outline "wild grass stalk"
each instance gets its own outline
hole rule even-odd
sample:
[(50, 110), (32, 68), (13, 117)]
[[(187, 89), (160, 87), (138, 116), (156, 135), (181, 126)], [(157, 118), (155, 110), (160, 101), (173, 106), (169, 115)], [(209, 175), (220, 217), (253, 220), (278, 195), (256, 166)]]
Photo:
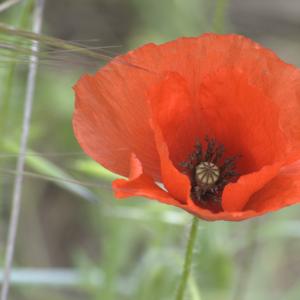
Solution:
[[(20, 154), (17, 163), (17, 173), (15, 179), (14, 189), (13, 193), (11, 214), (9, 228), (6, 250), (5, 257), (4, 274), (1, 292), (1, 300), (7, 300), (10, 286), (10, 276), (14, 254), (16, 237), (21, 205), (21, 198), (23, 179), (23, 175), (25, 160), (25, 155), (27, 147), (27, 142), (29, 134), (30, 122), (33, 102), (36, 78), (38, 58), (32, 54), (29, 68), (25, 98), (22, 131), (20, 145)], [(37, 0), (36, 3), (33, 15), (33, 31), (38, 35), (41, 31), (45, 0)], [(37, 40), (32, 43), (32, 51), (34, 52), (38, 51), (39, 45)]]

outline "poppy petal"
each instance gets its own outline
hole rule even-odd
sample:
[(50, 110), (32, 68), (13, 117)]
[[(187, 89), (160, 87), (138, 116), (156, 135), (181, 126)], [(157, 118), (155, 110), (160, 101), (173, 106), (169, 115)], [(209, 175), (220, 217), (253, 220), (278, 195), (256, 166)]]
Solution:
[(239, 221), (259, 216), (263, 214), (263, 212), (259, 212), (252, 210), (232, 212), (221, 212), (215, 213), (209, 210), (200, 207), (195, 204), (192, 200), (193, 199), (189, 199), (187, 207), (183, 207), (185, 210), (202, 219), (209, 221), (216, 221), (220, 220), (229, 221)]
[[(74, 87), (76, 94), (75, 112), (73, 118), (73, 125), (75, 134), (81, 146), (87, 154), (108, 169), (121, 175), (128, 176), (130, 156), (132, 152), (136, 153), (140, 158), (147, 173), (156, 176), (159, 172), (158, 156), (155, 147), (154, 139), (151, 128), (149, 127), (148, 104), (144, 101), (137, 102), (138, 97), (143, 98), (139, 86), (138, 91), (133, 87), (128, 87), (129, 91), (124, 94), (124, 86), (127, 86), (127, 76), (131, 72), (124, 70), (125, 74), (121, 74), (114, 70), (113, 65), (103, 70), (99, 71), (95, 76), (84, 75)], [(130, 68), (123, 65), (123, 69)]]
[(172, 162), (177, 163), (183, 162), (192, 151), (195, 145), (198, 128), (195, 111), (186, 80), (176, 72), (168, 72), (162, 80), (153, 86), (149, 93), (149, 100), (153, 119), (154, 119), (160, 129), (167, 146)]
[(245, 174), (255, 172), (261, 169), (263, 166), (272, 164), (277, 160), (283, 159), (286, 153), (286, 141), (280, 128), (279, 113), (279, 108), (256, 87), (250, 84), (248, 76), (239, 70), (231, 69), (220, 69), (218, 72), (211, 74), (204, 79), (199, 89), (199, 99), (197, 103), (199, 113), (203, 122), (201, 123), (203, 134), (208, 134), (216, 139), (220, 143), (224, 144), (225, 148), (229, 150), (228, 155), (241, 155), (241, 157), (237, 162), (238, 169), (240, 174)]
[(277, 210), (283, 207), (298, 203), (300, 202), (300, 159), (292, 164), (282, 167), (278, 175), (272, 180), (267, 184), (259, 191), (251, 197), (245, 209), (249, 209), (257, 211), (257, 212)]
[(180, 203), (174, 199), (165, 191), (158, 186), (151, 177), (148, 176), (143, 173), (143, 168), (141, 163), (136, 156), (132, 153), (130, 164), (130, 176), (128, 180), (122, 179), (118, 179), (113, 182), (113, 188), (115, 192), (115, 196), (118, 198), (123, 198), (133, 196), (142, 196), (160, 201), (167, 204), (173, 205), (177, 205)]
[(258, 191), (262, 188), (278, 174), (281, 164), (278, 163), (273, 165), (264, 167), (259, 171), (242, 176), (239, 179), (236, 183), (231, 183), (226, 186), (223, 192), (222, 199), (222, 205), (223, 209), (227, 212), (242, 211), (253, 194)]
[(178, 170), (174, 165), (169, 156), (169, 152), (168, 147), (165, 141), (160, 129), (154, 120), (152, 125), (154, 129), (157, 149), (160, 157), (161, 175), (162, 182), (168, 191), (174, 198), (182, 203), (186, 203), (187, 199), (189, 196), (191, 187), (190, 182), (187, 176), (178, 171)]

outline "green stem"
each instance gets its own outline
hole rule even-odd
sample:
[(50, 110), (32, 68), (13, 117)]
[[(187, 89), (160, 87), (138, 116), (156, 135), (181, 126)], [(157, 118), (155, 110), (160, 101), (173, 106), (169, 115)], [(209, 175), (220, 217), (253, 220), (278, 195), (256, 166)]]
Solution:
[(193, 251), (196, 239), (199, 220), (199, 218), (195, 216), (194, 215), (193, 219), (188, 239), (185, 255), (183, 269), (176, 297), (176, 300), (182, 300), (186, 289), (189, 276), (191, 268), (193, 253)]

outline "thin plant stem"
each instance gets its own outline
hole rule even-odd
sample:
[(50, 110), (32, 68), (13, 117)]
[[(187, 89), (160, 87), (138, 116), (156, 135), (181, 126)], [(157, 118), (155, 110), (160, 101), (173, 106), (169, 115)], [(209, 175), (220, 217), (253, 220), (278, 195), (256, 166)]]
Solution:
[(176, 298), (174, 299), (179, 300), (180, 300), (184, 299), (184, 295), (187, 288), (187, 283), (188, 281), (192, 263), (193, 251), (196, 240), (198, 227), (199, 219), (198, 217), (194, 216), (192, 222), (191, 228), (189, 234), (186, 250), (185, 255), (182, 274), (180, 280), (177, 292)]
[(261, 219), (256, 219), (252, 220), (247, 232), (247, 237), (249, 246), (247, 250), (247, 255), (241, 263), (240, 268), (240, 272), (234, 292), (232, 300), (241, 300), (246, 299), (248, 287), (249, 282), (251, 278), (252, 268), (257, 252), (258, 248), (258, 236)]
[[(5, 259), (3, 281), (1, 292), (1, 300), (7, 300), (10, 286), (10, 276), (14, 253), (17, 230), (21, 204), (21, 198), (24, 166), (25, 162), (25, 155), (27, 147), (27, 142), (29, 133), (30, 123), (34, 94), (36, 78), (38, 58), (33, 55), (30, 58), (29, 70), (28, 75), (26, 92), (25, 97), (22, 131), (20, 145), (20, 154), (18, 158), (16, 170), (17, 174), (15, 180), (12, 202), (12, 206), (7, 243), (5, 255)], [(36, 3), (33, 15), (33, 32), (39, 34), (41, 31), (45, 0), (36, 0)], [(38, 41), (34, 41), (32, 44), (32, 52), (34, 53), (38, 51), (39, 47)]]

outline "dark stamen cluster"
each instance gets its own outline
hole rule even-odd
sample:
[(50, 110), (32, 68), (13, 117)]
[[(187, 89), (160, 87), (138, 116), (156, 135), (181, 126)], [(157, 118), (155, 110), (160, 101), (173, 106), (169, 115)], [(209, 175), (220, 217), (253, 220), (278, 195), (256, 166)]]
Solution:
[(195, 203), (208, 205), (212, 201), (220, 204), (222, 193), (225, 186), (229, 183), (235, 181), (239, 174), (235, 172), (236, 162), (240, 155), (229, 157), (225, 159), (223, 158), (225, 150), (224, 145), (218, 145), (215, 139), (211, 139), (206, 136), (205, 140), (207, 144), (206, 152), (199, 141), (196, 142), (195, 151), (188, 157), (187, 161), (181, 163), (184, 172), (189, 176), (191, 183), (191, 196)]

